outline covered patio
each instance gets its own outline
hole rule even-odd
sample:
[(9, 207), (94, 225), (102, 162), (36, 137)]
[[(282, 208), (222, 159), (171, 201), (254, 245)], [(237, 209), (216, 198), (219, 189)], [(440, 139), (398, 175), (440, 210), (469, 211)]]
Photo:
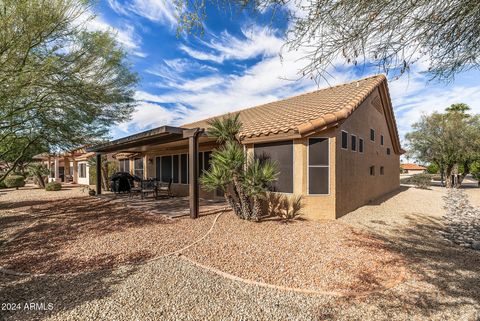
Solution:
[[(191, 218), (198, 218), (200, 212), (199, 208), (201, 204), (200, 200), (199, 185), (198, 179), (200, 174), (199, 163), (203, 163), (203, 158), (199, 160), (199, 145), (208, 146), (212, 146), (216, 143), (213, 139), (206, 136), (203, 129), (199, 128), (187, 128), (167, 126), (157, 128), (88, 148), (87, 152), (94, 152), (96, 155), (96, 172), (101, 174), (101, 159), (102, 155), (116, 154), (121, 153), (128, 153), (142, 155), (141, 158), (137, 158), (141, 163), (142, 171), (137, 173), (142, 179), (153, 178), (152, 170), (148, 170), (154, 166), (155, 156), (148, 156), (147, 153), (151, 155), (163, 154), (167, 152), (183, 151), (184, 155), (189, 158), (184, 166), (189, 168), (183, 186), (188, 187), (188, 197), (175, 197), (170, 202), (177, 202), (181, 211), (177, 213), (179, 215), (183, 213), (186, 203), (188, 201), (189, 214)], [(96, 189), (97, 195), (102, 195), (102, 175), (96, 175)], [(149, 200), (139, 200), (131, 201), (131, 204), (143, 202), (147, 208), (149, 203), (154, 204), (154, 202)], [(157, 179), (159, 178), (158, 169), (155, 175)], [(179, 165), (179, 160), (177, 156), (177, 165)], [(172, 163), (170, 169), (173, 173)], [(201, 205), (206, 205), (203, 201)]]

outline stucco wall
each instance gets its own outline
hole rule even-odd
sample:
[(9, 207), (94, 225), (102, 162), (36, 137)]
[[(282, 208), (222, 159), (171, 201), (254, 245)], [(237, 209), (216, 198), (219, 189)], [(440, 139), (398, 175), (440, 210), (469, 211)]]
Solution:
[[(385, 116), (381, 108), (378, 108), (378, 97), (375, 105), (373, 101), (380, 95), (376, 89), (367, 99), (336, 131), (336, 135), (338, 143), (336, 147), (336, 214), (337, 218), (399, 187), (399, 168), (400, 164), (399, 155), (395, 154), (392, 145), (392, 141), (389, 133)], [(341, 148), (341, 130), (348, 131), (348, 151)], [(357, 152), (351, 151), (351, 134), (357, 135)], [(364, 153), (358, 153), (358, 138), (364, 138)], [(370, 128), (375, 129), (376, 137), (374, 143), (370, 139)], [(375, 166), (375, 176), (370, 176), (370, 166)], [(380, 138), (383, 134), (385, 144), (381, 147)], [(380, 175), (380, 166), (384, 166), (384, 175)], [(387, 156), (387, 148), (391, 149), (391, 154)]]

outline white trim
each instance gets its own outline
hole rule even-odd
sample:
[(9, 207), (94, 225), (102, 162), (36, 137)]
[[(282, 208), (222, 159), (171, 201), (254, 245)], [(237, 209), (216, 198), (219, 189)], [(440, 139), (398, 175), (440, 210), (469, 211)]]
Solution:
[[(330, 137), (309, 137), (307, 141), (307, 150), (306, 167), (307, 171), (306, 184), (306, 195), (309, 196), (320, 196), (318, 197), (330, 196), (331, 194), (330, 181), (331, 183), (331, 163), (330, 158), (331, 156)], [(327, 167), (328, 169), (328, 186), (328, 193), (326, 194), (311, 194), (309, 191), (309, 168), (311, 167), (323, 168)], [(309, 165), (309, 153), (310, 139), (327, 139), (328, 149), (328, 165)], [(348, 137), (347, 139), (347, 144), (348, 142)]]
[(355, 149), (352, 149), (353, 146), (352, 141), (352, 140), (350, 141), (350, 145), (351, 145), (350, 151), (355, 152), (357, 152), (358, 148), (358, 142), (357, 137), (358, 139), (357, 135), (353, 134), (350, 134), (350, 138), (351, 140), (353, 136), (354, 138), (355, 136)]
[[(346, 150), (350, 149), (349, 148), (349, 141), (348, 143), (349, 133), (347, 131), (343, 130), (341, 130), (340, 145), (341, 149)], [(344, 149), (343, 144), (342, 140), (343, 138), (343, 134), (341, 133), (346, 133), (347, 135), (347, 147), (345, 148)], [(312, 138), (314, 138), (313, 136)]]

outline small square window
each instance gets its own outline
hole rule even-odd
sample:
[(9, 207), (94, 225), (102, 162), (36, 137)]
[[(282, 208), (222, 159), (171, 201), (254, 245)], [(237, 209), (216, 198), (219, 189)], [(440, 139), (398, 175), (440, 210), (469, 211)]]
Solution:
[(390, 155), (391, 153), (391, 152), (390, 148), (387, 148), (387, 155)]
[(375, 176), (375, 166), (370, 166), (370, 174), (371, 176)]
[(362, 153), (364, 152), (364, 140), (361, 138), (359, 138), (359, 152)]
[(370, 139), (371, 141), (375, 141), (375, 131), (374, 129), (370, 129)]
[(348, 149), (348, 133), (346, 131), (342, 131), (341, 134), (341, 147), (344, 149)]
[(382, 146), (384, 145), (384, 137), (382, 134), (380, 137), (380, 141)]
[(382, 165), (380, 168), (380, 175), (384, 175), (384, 168)]
[(357, 147), (357, 137), (355, 135), (351, 135), (351, 149), (352, 151), (356, 151)]

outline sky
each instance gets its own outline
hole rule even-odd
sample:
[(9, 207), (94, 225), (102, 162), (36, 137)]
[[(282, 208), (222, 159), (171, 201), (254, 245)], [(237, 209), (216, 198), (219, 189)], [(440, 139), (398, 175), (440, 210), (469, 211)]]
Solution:
[[(283, 34), (288, 26), (285, 20), (279, 19), (272, 22), (266, 15), (258, 14), (253, 16), (243, 12), (226, 12), (214, 6), (208, 7), (204, 36), (177, 34), (175, 12), (171, 0), (102, 0), (91, 9), (97, 16), (87, 24), (91, 30), (110, 30), (128, 54), (127, 58), (133, 69), (141, 77), (135, 95), (138, 104), (130, 120), (111, 129), (111, 138), (118, 138), (163, 125), (178, 125), (284, 98), (376, 74), (378, 70), (365, 67), (354, 67), (338, 63), (329, 71), (332, 76), (328, 80), (317, 83), (310, 79), (300, 76), (298, 71), (306, 64), (301, 51), (288, 51), (284, 46)], [(401, 140), (415, 122), (419, 120), (422, 114), (443, 110), (451, 104), (461, 102), (469, 104), (473, 112), (480, 113), (480, 71), (472, 71), (460, 74), (450, 83), (429, 80), (429, 76), (424, 73), (425, 66), (420, 63), (414, 66), (409, 73), (397, 80), (389, 79), (389, 87)]]

